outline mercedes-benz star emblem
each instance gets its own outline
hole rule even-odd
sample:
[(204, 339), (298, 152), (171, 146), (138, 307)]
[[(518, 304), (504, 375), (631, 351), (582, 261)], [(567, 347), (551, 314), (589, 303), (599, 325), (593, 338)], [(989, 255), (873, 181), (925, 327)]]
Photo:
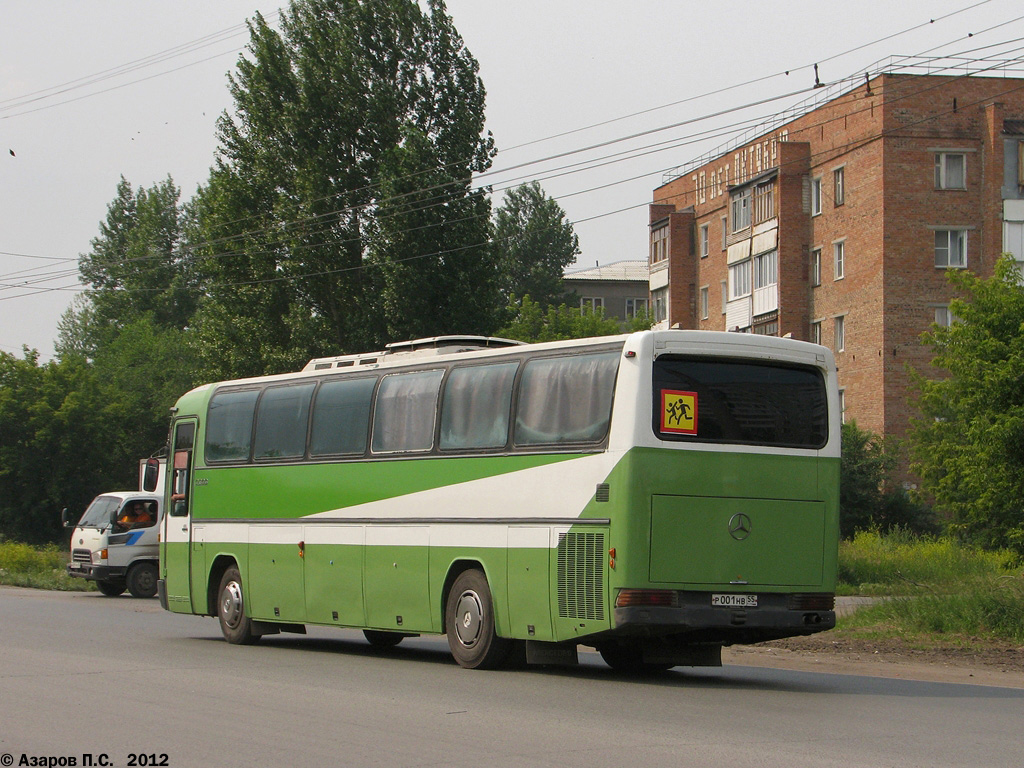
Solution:
[(742, 541), (748, 537), (751, 531), (751, 520), (745, 513), (737, 513), (730, 518), (728, 525), (728, 529), (731, 537), (738, 541)]

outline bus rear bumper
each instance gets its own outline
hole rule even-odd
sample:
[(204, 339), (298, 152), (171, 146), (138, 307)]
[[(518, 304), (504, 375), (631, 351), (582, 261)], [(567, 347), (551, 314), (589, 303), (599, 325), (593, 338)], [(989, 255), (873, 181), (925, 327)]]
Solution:
[(694, 642), (719, 642), (725, 645), (737, 643), (753, 643), (794, 636), (812, 634), (834, 628), (836, 621), (833, 595), (760, 595), (756, 606), (744, 607), (711, 605), (711, 593), (678, 592), (674, 605), (635, 605), (616, 607), (613, 612), (613, 627), (616, 635), (649, 637), (672, 636)]

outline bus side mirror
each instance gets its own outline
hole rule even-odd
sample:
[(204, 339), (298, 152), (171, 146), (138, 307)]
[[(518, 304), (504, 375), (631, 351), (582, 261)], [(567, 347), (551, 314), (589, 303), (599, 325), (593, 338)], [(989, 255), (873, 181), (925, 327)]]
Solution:
[(151, 458), (146, 461), (143, 482), (143, 490), (150, 493), (155, 491), (158, 483), (160, 466), (159, 459)]

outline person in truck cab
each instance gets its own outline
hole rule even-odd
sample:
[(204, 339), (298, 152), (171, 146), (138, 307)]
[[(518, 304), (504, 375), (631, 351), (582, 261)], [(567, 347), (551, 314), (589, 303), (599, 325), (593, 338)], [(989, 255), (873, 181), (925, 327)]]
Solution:
[(118, 523), (126, 528), (147, 527), (155, 522), (149, 507), (151, 505), (140, 501), (135, 501), (125, 507)]

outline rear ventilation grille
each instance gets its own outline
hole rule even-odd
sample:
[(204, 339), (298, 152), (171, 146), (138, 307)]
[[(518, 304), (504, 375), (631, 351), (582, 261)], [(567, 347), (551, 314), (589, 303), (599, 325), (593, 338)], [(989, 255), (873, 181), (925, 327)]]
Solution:
[(560, 534), (557, 550), (557, 571), (558, 609), (560, 618), (578, 619), (602, 621), (605, 617), (605, 602), (603, 588), (603, 572), (605, 537), (604, 533), (569, 533)]
[(595, 500), (598, 502), (608, 502), (610, 499), (610, 486), (606, 483), (602, 483), (597, 485), (595, 496)]

